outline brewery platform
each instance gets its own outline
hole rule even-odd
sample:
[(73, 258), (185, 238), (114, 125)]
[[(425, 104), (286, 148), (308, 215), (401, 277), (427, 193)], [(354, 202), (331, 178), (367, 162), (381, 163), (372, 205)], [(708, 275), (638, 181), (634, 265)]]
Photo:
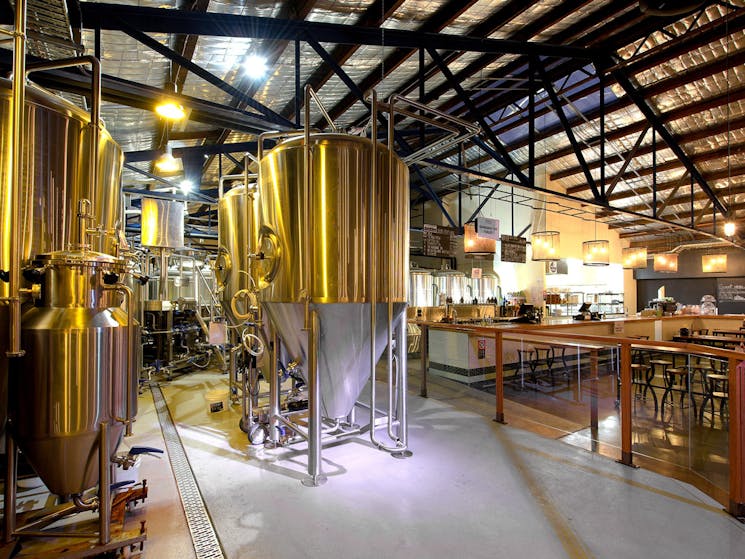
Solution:
[[(745, 526), (724, 512), (718, 503), (688, 484), (641, 469), (629, 468), (596, 454), (512, 426), (493, 423), (493, 399), (484, 393), (444, 378), (430, 378), (429, 398), (422, 398), (412, 389), (409, 394), (411, 459), (398, 460), (372, 448), (368, 437), (358, 437), (323, 449), (323, 468), (329, 483), (313, 489), (301, 485), (307, 459), (303, 449), (252, 449), (237, 425), (241, 414), (237, 406), (210, 414), (204, 394), (227, 385), (225, 376), (216, 371), (184, 375), (160, 386), (211, 522), (221, 555), (196, 555), (168, 458), (143, 461), (140, 475), (148, 479), (151, 494), (146, 504), (148, 533), (144, 557), (224, 557), (233, 559), (340, 558), (484, 557), (605, 558), (636, 556), (741, 558), (745, 549)], [(135, 435), (124, 444), (165, 445), (150, 390), (141, 395)], [(417, 362), (410, 362), (410, 387), (418, 387)]]

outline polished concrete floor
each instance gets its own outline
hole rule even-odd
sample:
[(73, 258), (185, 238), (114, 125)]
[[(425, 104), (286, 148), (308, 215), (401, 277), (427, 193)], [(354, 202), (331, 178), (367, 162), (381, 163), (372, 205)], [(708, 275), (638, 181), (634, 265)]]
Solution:
[[(626, 467), (603, 456), (521, 429), (529, 424), (551, 436), (556, 427), (541, 427), (540, 411), (528, 411), (521, 403), (508, 402), (509, 426), (493, 422), (493, 396), (442, 379), (430, 378), (428, 399), (418, 397), (418, 379), (410, 378), (410, 459), (397, 460), (373, 448), (367, 437), (359, 437), (323, 450), (323, 468), (329, 483), (312, 489), (302, 486), (307, 461), (302, 449), (253, 450), (238, 425), (239, 411), (235, 408), (210, 414), (205, 397), (207, 391), (226, 386), (226, 376), (212, 372), (198, 372), (163, 383), (161, 387), (224, 552), (230, 559), (341, 558), (394, 558), (567, 557), (742, 558), (745, 554), (745, 525), (726, 514), (718, 503), (691, 485), (646, 470)], [(149, 479), (150, 497), (145, 507), (149, 533), (145, 557), (187, 559), (195, 556), (168, 460), (150, 459), (141, 466), (141, 476)], [(141, 396), (136, 435), (124, 443), (164, 446), (148, 390)], [(571, 429), (571, 420), (562, 429)]]

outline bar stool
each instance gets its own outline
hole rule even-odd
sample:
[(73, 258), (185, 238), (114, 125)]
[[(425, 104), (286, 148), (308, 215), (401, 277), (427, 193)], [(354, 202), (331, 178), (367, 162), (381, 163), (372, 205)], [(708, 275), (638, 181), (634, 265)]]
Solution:
[(726, 408), (728, 413), (728, 383), (729, 379), (727, 374), (709, 374), (706, 378), (706, 382), (707, 389), (703, 399), (699, 413), (699, 420), (703, 423), (703, 415), (708, 402), (711, 407), (711, 412), (712, 426), (714, 422), (714, 409), (715, 399), (719, 404), (719, 415), (721, 420), (725, 422), (724, 412)]
[(684, 403), (684, 398), (688, 395), (695, 417), (696, 413), (696, 405), (695, 400), (691, 396), (688, 373), (688, 367), (668, 367), (664, 368), (663, 373), (665, 384), (665, 390), (662, 398), (661, 407), (664, 409), (666, 401), (669, 395), (673, 399), (673, 392), (680, 392), (680, 405), (681, 409), (685, 408)]
[[(552, 354), (554, 362), (561, 360), (561, 373), (565, 378), (568, 387), (570, 385), (571, 375), (570, 375), (566, 357), (566, 351), (567, 347), (558, 345), (551, 345), (552, 350)], [(553, 381), (553, 371), (552, 373), (552, 383)]]
[(646, 397), (647, 391), (651, 392), (654, 401), (655, 413), (656, 414), (659, 408), (657, 396), (651, 381), (654, 376), (650, 365), (643, 363), (632, 363), (631, 368), (632, 384), (634, 387), (634, 392), (635, 398), (646, 401)]
[[(665, 387), (666, 385), (665, 380), (665, 372), (667, 368), (673, 365), (673, 361), (666, 359), (656, 358), (658, 359), (650, 359), (649, 364), (651, 368), (651, 371), (649, 375), (649, 380), (648, 387), (651, 387), (654, 379), (658, 378), (662, 379), (662, 386)], [(646, 397), (646, 388), (644, 394)], [(658, 375), (658, 370), (660, 371)]]
[(526, 348), (517, 349), (519, 365), (520, 381), (521, 388), (524, 384), (524, 376), (528, 374), (534, 384), (536, 380), (535, 375), (536, 362), (535, 361), (534, 351), (532, 347), (524, 347)]

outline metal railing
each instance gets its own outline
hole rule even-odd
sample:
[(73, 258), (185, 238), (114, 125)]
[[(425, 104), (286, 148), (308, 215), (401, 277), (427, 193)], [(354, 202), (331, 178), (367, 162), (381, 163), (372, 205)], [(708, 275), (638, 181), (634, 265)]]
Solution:
[[(428, 374), (440, 364), (431, 361), (429, 340), (435, 331), (450, 331), (476, 337), (493, 344), (495, 420), (500, 423), (526, 421), (516, 410), (511, 417), (506, 411), (505, 400), (511, 404), (506, 409), (525, 410), (528, 405), (540, 411), (540, 418), (556, 412), (561, 438), (574, 443), (589, 444), (588, 450), (601, 451), (628, 466), (635, 466), (635, 459), (648, 465), (660, 460), (684, 470), (694, 478), (701, 478), (700, 488), (723, 502), (732, 516), (745, 516), (745, 353), (693, 344), (589, 334), (533, 327), (520, 328), (416, 322), (421, 329), (421, 395), (427, 397)], [(666, 455), (656, 455), (645, 442), (649, 436), (661, 436), (669, 447)], [(728, 388), (717, 397), (707, 383), (709, 378), (721, 380)], [(619, 421), (612, 429), (603, 429), (603, 422)], [(701, 370), (713, 366), (709, 373)]]

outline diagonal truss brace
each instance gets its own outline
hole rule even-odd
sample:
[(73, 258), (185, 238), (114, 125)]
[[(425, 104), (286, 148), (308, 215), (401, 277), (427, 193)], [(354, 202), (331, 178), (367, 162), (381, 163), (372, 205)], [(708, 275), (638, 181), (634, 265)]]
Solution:
[(536, 64), (543, 86), (547, 93), (554, 107), (555, 112), (560, 120), (572, 147), (594, 197), (598, 201), (604, 200), (599, 191), (585, 159), (582, 153), (582, 149), (574, 134), (571, 126), (565, 114), (561, 103), (548, 77), (542, 64)]
[(187, 69), (223, 91), (244, 102), (249, 106), (263, 114), (268, 120), (285, 129), (295, 129), (296, 125), (233, 86), (162, 44), (156, 40), (126, 24), (122, 22), (122, 28), (126, 34), (170, 60)]
[[(726, 216), (729, 210), (722, 202), (685, 152), (676, 141), (644, 96), (640, 93), (623, 71), (617, 67), (610, 70), (618, 83), (646, 118), (651, 125), (690, 174), (694, 181), (698, 183), (701, 189), (711, 201), (716, 211)], [(608, 59), (608, 65), (613, 66), (613, 61)]]
[[(448, 83), (456, 92), (461, 100), (463, 101), (472, 117), (477, 119), (484, 133), (492, 143), (499, 157), (496, 158), (498, 162), (506, 167), (510, 173), (516, 177), (523, 186), (530, 186), (528, 177), (520, 170), (518, 166), (511, 158), (509, 153), (499, 140), (481, 113), (455, 78), (447, 65), (434, 48), (427, 48), (427, 51), (446, 79)], [(493, 152), (489, 155), (495, 155)]]

